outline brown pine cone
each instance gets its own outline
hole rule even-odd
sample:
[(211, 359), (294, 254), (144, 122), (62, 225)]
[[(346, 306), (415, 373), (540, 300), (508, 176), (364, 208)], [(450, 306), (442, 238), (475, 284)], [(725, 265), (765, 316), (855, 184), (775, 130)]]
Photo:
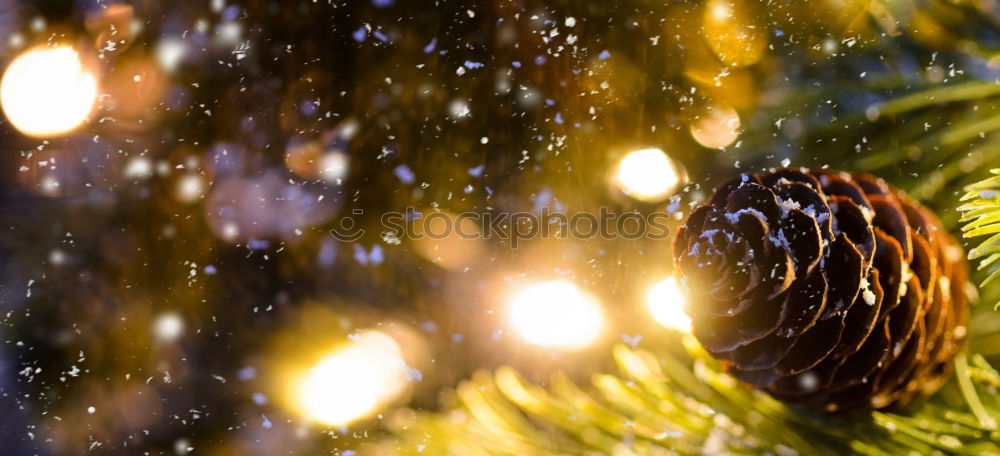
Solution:
[(967, 265), (960, 247), (931, 212), (885, 182), (871, 176), (826, 170), (783, 168), (764, 175), (745, 174), (717, 188), (709, 201), (692, 212), (674, 240), (674, 260), (681, 288), (688, 296), (694, 335), (736, 378), (787, 402), (827, 412), (901, 405), (936, 390), (945, 380), (966, 333), (967, 309)]

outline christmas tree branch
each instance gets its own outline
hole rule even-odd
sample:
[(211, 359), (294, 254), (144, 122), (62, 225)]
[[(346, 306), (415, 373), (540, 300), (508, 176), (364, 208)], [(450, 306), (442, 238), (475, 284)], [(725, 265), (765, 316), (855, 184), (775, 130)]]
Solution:
[(657, 355), (619, 345), (612, 350), (619, 373), (593, 375), (590, 388), (582, 388), (557, 371), (546, 388), (530, 383), (512, 368), (500, 367), (493, 375), (481, 372), (451, 392), (456, 403), (443, 413), (403, 410), (387, 421), (394, 435), (373, 448), (377, 454), (447, 454), (531, 455), (600, 453), (605, 454), (652, 454), (721, 452), (751, 454), (767, 451), (777, 454), (834, 454), (855, 453), (871, 455), (944, 452), (959, 454), (1000, 453), (996, 427), (1000, 404), (991, 392), (1000, 382), (1000, 377), (982, 356), (959, 357), (953, 381), (925, 403), (904, 411), (883, 412), (828, 418), (788, 408), (768, 396), (739, 385), (688, 336), (685, 345), (689, 360), (667, 353)]

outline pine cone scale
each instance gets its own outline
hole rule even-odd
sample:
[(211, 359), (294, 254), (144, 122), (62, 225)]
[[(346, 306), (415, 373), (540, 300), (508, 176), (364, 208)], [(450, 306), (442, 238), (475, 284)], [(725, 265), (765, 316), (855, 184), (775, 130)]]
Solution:
[(830, 253), (826, 263), (826, 271), (828, 278), (829, 288), (827, 298), (827, 304), (823, 314), (820, 319), (825, 320), (842, 314), (855, 299), (860, 290), (861, 282), (861, 275), (864, 265), (863, 256), (842, 232), (830, 246)]
[(805, 280), (800, 282), (797, 287), (790, 292), (782, 304), (782, 320), (776, 333), (780, 337), (787, 338), (800, 335), (815, 323), (826, 308), (828, 288), (825, 274), (813, 271)]

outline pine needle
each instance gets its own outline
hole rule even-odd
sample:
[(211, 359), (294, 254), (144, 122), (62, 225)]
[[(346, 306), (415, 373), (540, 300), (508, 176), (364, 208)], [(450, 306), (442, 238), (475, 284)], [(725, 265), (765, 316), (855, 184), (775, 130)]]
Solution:
[[(981, 289), (1000, 276), (1000, 266), (995, 263), (1000, 255), (1000, 197), (1000, 169), (993, 169), (989, 171), (995, 175), (964, 187), (966, 192), (960, 200), (967, 201), (957, 209), (964, 214), (959, 221), (966, 222), (962, 229), (964, 238), (990, 236), (984, 241), (980, 241), (979, 245), (969, 250), (968, 256), (970, 260), (981, 259), (979, 269), (988, 268), (989, 275), (980, 283)], [(1000, 309), (1000, 301), (993, 306)]]

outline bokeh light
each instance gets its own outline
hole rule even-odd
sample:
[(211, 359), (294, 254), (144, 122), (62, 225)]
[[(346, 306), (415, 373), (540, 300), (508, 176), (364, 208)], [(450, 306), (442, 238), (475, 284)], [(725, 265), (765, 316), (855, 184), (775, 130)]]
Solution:
[(199, 200), (204, 196), (205, 188), (205, 184), (204, 180), (200, 175), (194, 174), (183, 174), (177, 181), (175, 191), (176, 198), (180, 201), (186, 203), (191, 203)]
[(628, 154), (620, 161), (616, 169), (615, 180), (623, 192), (638, 200), (648, 202), (657, 202), (663, 200), (682, 183), (683, 174), (676, 163), (668, 157), (666, 153), (660, 149), (653, 148), (634, 151)]
[(157, 317), (153, 325), (153, 332), (158, 340), (166, 342), (173, 341), (180, 337), (183, 333), (184, 327), (184, 322), (180, 315), (172, 312), (168, 312)]
[(92, 111), (98, 96), (98, 87), (96, 77), (81, 61), (79, 54), (70, 47), (36, 47), (25, 52), (16, 58), (7, 68), (0, 83), (0, 103), (5, 114), (15, 128), (27, 135), (42, 137), (64, 134), (74, 129), (84, 122)]
[(345, 425), (375, 413), (383, 405), (395, 398), (403, 391), (407, 383), (407, 370), (400, 347), (392, 337), (380, 331), (368, 330), (356, 334), (348, 345), (322, 358), (306, 371), (301, 373), (294, 386), (294, 400), (301, 413), (311, 419), (324, 424), (334, 426)]
[(601, 332), (603, 321), (601, 306), (595, 297), (585, 292), (572, 283), (564, 280), (553, 280), (530, 286), (517, 293), (511, 301), (509, 311), (510, 321), (517, 332), (530, 343), (546, 347), (566, 349), (579, 349), (590, 345)]
[(752, 65), (760, 60), (763, 56), (768, 44), (767, 35), (768, 27), (762, 16), (757, 3), (751, 0), (710, 0), (704, 5), (703, 23), (705, 39), (712, 50), (723, 63), (736, 67)]
[(741, 120), (736, 110), (731, 105), (720, 103), (707, 107), (705, 113), (690, 123), (690, 131), (693, 138), (701, 145), (708, 148), (723, 148), (733, 143), (740, 135)]
[(686, 300), (677, 285), (675, 278), (671, 276), (653, 285), (648, 291), (646, 297), (646, 304), (655, 321), (665, 327), (685, 333), (691, 333), (691, 319), (684, 311)]

